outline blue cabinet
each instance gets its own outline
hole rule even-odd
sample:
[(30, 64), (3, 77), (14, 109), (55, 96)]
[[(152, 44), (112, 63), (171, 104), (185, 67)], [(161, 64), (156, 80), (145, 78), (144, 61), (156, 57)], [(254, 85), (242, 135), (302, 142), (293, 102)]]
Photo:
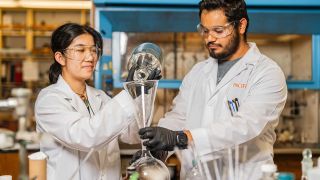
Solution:
[[(152, 1), (142, 0), (93, 0), (96, 7), (95, 11), (96, 27), (102, 34), (104, 39), (104, 54), (97, 68), (95, 75), (95, 86), (98, 88), (103, 88), (103, 84), (112, 82), (114, 87), (122, 87), (121, 74), (121, 70), (125, 65), (121, 63), (123, 47), (121, 47), (121, 32), (126, 33), (150, 33), (154, 32), (173, 33), (196, 32), (196, 27), (199, 21), (197, 5), (199, 1), (193, 0), (179, 1), (181, 0), (156, 0)], [(320, 0), (284, 0), (280, 1), (276, 0), (247, 0), (248, 11), (250, 20), (249, 34), (266, 34), (277, 35), (281, 34), (290, 35), (305, 35), (311, 38), (310, 42), (311, 46), (310, 56), (311, 60), (310, 75), (310, 79), (292, 79), (288, 78), (288, 87), (291, 89), (320, 89), (320, 77), (319, 79), (320, 66), (319, 45), (320, 41)], [(173, 79), (165, 79), (160, 81), (159, 88), (178, 88), (182, 80)], [(113, 77), (112, 81), (106, 77)], [(109, 66), (108, 70), (104, 69)]]

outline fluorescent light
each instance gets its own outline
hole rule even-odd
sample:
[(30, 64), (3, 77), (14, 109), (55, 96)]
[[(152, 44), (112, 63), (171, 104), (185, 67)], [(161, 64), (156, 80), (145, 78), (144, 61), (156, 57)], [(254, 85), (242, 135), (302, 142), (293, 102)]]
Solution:
[(40, 1), (24, 0), (1, 0), (0, 3), (0, 7), (5, 8), (29, 8), (48, 9), (91, 9), (92, 5), (92, 2), (87, 0), (87, 1), (82, 0), (84, 1), (79, 0), (75, 1), (61, 0), (49, 0), (43, 1), (45, 0)]

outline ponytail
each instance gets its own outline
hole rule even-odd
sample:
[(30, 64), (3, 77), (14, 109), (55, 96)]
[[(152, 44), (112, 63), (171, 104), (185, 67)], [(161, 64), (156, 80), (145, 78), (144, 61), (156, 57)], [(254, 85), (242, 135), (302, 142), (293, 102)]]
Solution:
[(58, 78), (62, 71), (61, 65), (56, 61), (54, 61), (54, 63), (50, 66), (49, 73), (49, 78), (50, 84), (53, 84), (57, 82)]

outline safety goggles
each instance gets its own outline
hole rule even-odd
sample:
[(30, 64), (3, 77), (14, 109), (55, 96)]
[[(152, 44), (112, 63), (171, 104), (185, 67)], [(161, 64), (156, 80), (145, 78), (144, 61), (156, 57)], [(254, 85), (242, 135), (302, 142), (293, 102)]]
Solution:
[(99, 57), (100, 59), (101, 49), (95, 46), (88, 46), (82, 45), (78, 45), (73, 47), (72, 47), (64, 49), (64, 50), (66, 53), (67, 58), (74, 60), (84, 61), (85, 60), (89, 58), (89, 54), (93, 59), (94, 61), (98, 61)]
[(210, 27), (208, 28), (204, 26), (200, 23), (197, 26), (197, 30), (200, 34), (202, 36), (206, 38), (207, 37), (210, 35), (216, 38), (223, 38), (231, 34), (234, 28), (232, 28), (235, 23), (235, 21), (231, 22), (230, 22), (222, 26), (216, 26)]

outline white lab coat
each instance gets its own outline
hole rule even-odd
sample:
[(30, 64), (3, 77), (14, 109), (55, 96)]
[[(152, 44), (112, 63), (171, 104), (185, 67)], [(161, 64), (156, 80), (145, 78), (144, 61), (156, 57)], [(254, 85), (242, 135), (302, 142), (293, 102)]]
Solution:
[[(200, 158), (213, 154), (218, 151), (235, 145), (246, 144), (248, 148), (248, 163), (253, 163), (250, 169), (252, 171), (250, 179), (258, 179), (261, 174), (260, 165), (267, 162), (273, 162), (273, 145), (276, 139), (276, 135), (274, 130), (278, 123), (278, 119), (284, 107), (287, 96), (287, 90), (286, 81), (283, 73), (279, 66), (269, 58), (260, 53), (255, 43), (249, 43), (250, 48), (246, 54), (231, 68), (217, 86), (216, 86), (218, 65), (217, 60), (210, 58), (195, 65), (192, 69), (185, 77), (180, 88), (179, 94), (175, 98), (173, 102), (173, 110), (165, 114), (164, 118), (160, 120), (159, 125), (173, 130), (189, 129), (194, 140), (195, 148)], [(183, 165), (181, 173), (182, 180), (191, 164), (189, 150), (182, 151)], [(239, 110), (232, 116), (226, 100), (239, 99), (240, 105)]]
[[(91, 111), (91, 117), (84, 103), (80, 97), (72, 91), (70, 87), (61, 76), (56, 83), (45, 88), (39, 93), (35, 106), (35, 114), (38, 132), (49, 134), (49, 138), (42, 138), (40, 145), (40, 150), (48, 155), (47, 170), (47, 180), (53, 180), (62, 179), (69, 180), (75, 171), (76, 173), (74, 180), (90, 180), (117, 180), (121, 178), (120, 165), (120, 152), (118, 142), (119, 134), (122, 141), (129, 143), (139, 143), (139, 137), (137, 134), (138, 129), (134, 120), (134, 109), (133, 100), (126, 91), (122, 91), (112, 99), (102, 91), (86, 85), (88, 99), (95, 115)], [(90, 157), (82, 166), (78, 171), (77, 169), (88, 153), (92, 148), (94, 150)]]

